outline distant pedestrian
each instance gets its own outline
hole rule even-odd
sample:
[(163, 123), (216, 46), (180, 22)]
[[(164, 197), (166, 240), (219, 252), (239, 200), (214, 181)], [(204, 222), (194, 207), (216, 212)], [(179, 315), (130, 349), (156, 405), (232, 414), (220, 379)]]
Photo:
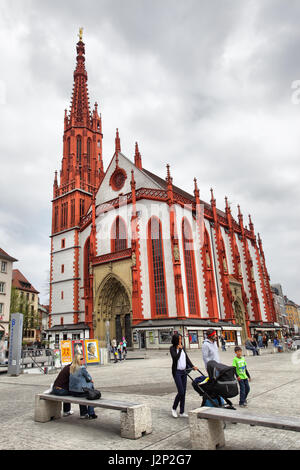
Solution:
[(0, 364), (4, 364), (5, 362), (6, 349), (4, 340), (2, 338), (0, 341)]
[(259, 332), (258, 337), (258, 344), (259, 348), (263, 348), (263, 338), (261, 334)]
[(119, 359), (119, 361), (122, 361), (123, 357), (123, 343), (124, 342), (120, 341), (117, 348)]
[(124, 359), (126, 359), (127, 353), (127, 342), (125, 337), (122, 338), (123, 347)]
[(196, 370), (198, 368), (193, 365), (185, 351), (182, 342), (182, 335), (178, 334), (174, 334), (172, 338), (172, 345), (170, 348), (170, 353), (173, 361), (172, 364), (172, 373), (178, 392), (175, 398), (172, 409), (172, 415), (174, 418), (178, 418), (177, 409), (178, 405), (180, 405), (180, 412), (179, 417), (189, 417), (185, 412), (184, 414), (185, 404), (185, 400), (187, 380), (187, 376), (186, 369), (188, 368)]
[(117, 363), (118, 361), (117, 356), (118, 358), (117, 343), (116, 339), (113, 339), (111, 342), (111, 346), (114, 358), (114, 362)]
[(247, 397), (250, 391), (249, 381), (251, 381), (250, 375), (247, 369), (247, 364), (245, 359), (242, 355), (242, 349), (240, 346), (236, 346), (234, 350), (236, 355), (233, 361), (233, 365), (236, 369), (236, 374), (240, 389), (240, 393), (239, 404), (240, 407), (247, 407)]
[(265, 333), (263, 336), (263, 344), (264, 348), (267, 348), (268, 346), (268, 339), (269, 339), (267, 334)]
[(226, 349), (226, 342), (224, 337), (222, 334), (221, 339), (222, 351), (224, 351), (225, 353)]
[(211, 329), (209, 329), (206, 333), (206, 338), (203, 343), (202, 348), (202, 356), (205, 367), (206, 368), (207, 367), (207, 363), (211, 360), (213, 360), (217, 362), (220, 362), (219, 353), (217, 343), (217, 335), (215, 330)]

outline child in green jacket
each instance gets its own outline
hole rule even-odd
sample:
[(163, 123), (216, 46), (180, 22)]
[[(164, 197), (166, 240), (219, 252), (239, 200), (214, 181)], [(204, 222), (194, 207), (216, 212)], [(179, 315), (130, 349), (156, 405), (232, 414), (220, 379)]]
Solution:
[(236, 346), (234, 350), (236, 355), (233, 361), (233, 365), (236, 369), (237, 381), (238, 379), (240, 389), (240, 393), (239, 406), (242, 407), (247, 407), (247, 397), (250, 391), (249, 381), (251, 381), (250, 375), (247, 369), (247, 364), (245, 359), (242, 355), (242, 350), (240, 346)]

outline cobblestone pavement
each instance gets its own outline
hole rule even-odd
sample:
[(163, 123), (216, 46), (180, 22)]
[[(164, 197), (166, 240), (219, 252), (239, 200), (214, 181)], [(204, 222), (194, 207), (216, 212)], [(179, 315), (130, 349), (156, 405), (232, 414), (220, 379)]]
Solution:
[[(34, 394), (43, 392), (54, 381), (55, 375), (24, 374), (17, 377), (10, 377), (5, 374), (0, 376), (1, 424), (1, 432), (0, 449), (49, 450), (99, 449), (114, 450), (191, 450), (188, 419), (174, 419), (171, 415), (171, 409), (176, 390), (171, 373), (171, 361), (168, 351), (146, 351), (146, 359), (137, 359), (142, 355), (138, 352), (128, 353), (132, 359), (117, 364), (89, 367), (89, 371), (93, 376), (96, 388), (101, 390), (103, 398), (112, 398), (149, 404), (152, 410), (153, 432), (137, 440), (121, 439), (119, 411), (96, 409), (99, 419), (91, 421), (79, 420), (79, 411), (77, 406), (73, 406), (74, 415), (45, 423), (34, 422)], [(300, 417), (299, 393), (300, 389), (300, 353), (278, 353), (272, 354), (270, 350), (258, 357), (247, 357), (248, 367), (252, 377), (248, 408), (245, 412), (272, 414)], [(225, 431), (226, 446), (222, 450), (289, 450), (300, 449), (300, 433), (236, 424), (228, 424)], [(200, 398), (188, 382), (186, 402), (186, 411), (199, 407), (202, 403)], [(200, 369), (204, 369), (200, 350), (193, 350), (189, 354), (192, 360)], [(230, 365), (234, 356), (233, 349), (220, 353), (222, 363)], [(231, 401), (237, 405), (238, 396)]]

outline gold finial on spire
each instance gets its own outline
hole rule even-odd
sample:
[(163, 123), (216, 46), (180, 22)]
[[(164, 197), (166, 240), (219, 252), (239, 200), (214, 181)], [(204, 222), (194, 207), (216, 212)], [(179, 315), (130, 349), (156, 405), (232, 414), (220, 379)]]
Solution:
[(79, 41), (82, 41), (83, 33), (83, 27), (80, 27), (79, 30), (79, 35), (78, 33)]

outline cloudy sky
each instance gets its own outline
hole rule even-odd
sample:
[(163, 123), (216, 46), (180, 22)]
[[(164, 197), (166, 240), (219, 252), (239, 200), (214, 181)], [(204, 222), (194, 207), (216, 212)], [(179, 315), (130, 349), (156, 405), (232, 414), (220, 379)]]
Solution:
[(54, 171), (61, 166), (64, 109), (69, 108), (73, 81), (79, 27), (83, 27), (91, 106), (97, 100), (102, 117), (104, 138), (104, 165), (108, 165), (114, 150), (115, 128), (119, 128), (122, 151), (128, 158), (133, 158), (135, 141), (139, 142), (144, 167), (164, 177), (166, 163), (170, 164), (174, 183), (189, 192), (193, 192), (193, 178), (197, 176), (201, 199), (209, 201), (212, 186), (220, 209), (224, 208), (224, 197), (228, 195), (234, 217), (239, 203), (247, 225), (250, 212), (257, 232), (261, 234), (271, 282), (280, 282), (286, 294), (300, 304), (299, 280), (300, 270), (300, 183), (300, 5), (299, 1), (257, 0), (100, 0), (94, 1), (58, 0), (0, 0), (0, 42), (1, 64), (0, 89), (0, 188), (0, 247), (19, 260), (15, 264), (40, 292), (41, 303), (47, 303), (47, 283), (49, 269), (51, 204)]

